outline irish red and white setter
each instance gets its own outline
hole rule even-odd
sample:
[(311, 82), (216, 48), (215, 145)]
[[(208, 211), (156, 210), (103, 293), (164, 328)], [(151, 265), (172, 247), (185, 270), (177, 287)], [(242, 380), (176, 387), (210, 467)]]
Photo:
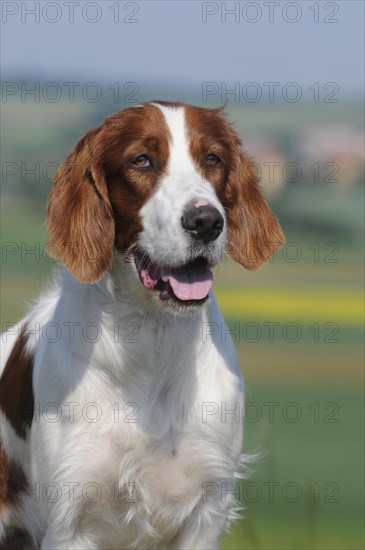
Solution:
[(111, 116), (100, 126), (87, 132), (57, 171), (48, 204), (49, 252), (63, 262), (53, 283), (23, 320), (2, 335), (2, 374), (0, 382), (1, 430), (1, 507), (0, 536), (4, 548), (81, 549), (218, 549), (220, 536), (236, 509), (233, 483), (241, 468), (243, 384), (237, 356), (229, 335), (220, 336), (223, 320), (212, 290), (212, 271), (226, 250), (235, 261), (254, 271), (285, 241), (278, 223), (262, 195), (251, 162), (242, 150), (239, 137), (225, 119), (221, 109), (205, 109), (179, 103), (157, 101), (129, 108)]

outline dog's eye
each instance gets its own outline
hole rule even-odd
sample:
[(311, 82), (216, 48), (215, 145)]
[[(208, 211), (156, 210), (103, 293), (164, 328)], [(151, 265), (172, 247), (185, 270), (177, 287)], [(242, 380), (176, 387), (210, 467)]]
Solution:
[(144, 154), (143, 154), (136, 157), (132, 160), (132, 164), (137, 167), (142, 168), (144, 168), (152, 166), (152, 165), (151, 161), (148, 155)]
[(209, 154), (206, 158), (206, 162), (205, 160), (207, 166), (218, 166), (221, 164), (221, 160), (217, 155), (213, 154)]

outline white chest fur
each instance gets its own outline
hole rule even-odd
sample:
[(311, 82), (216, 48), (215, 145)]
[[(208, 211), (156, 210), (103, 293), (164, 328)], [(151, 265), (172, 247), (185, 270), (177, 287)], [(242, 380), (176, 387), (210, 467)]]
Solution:
[[(47, 488), (47, 493), (41, 492), (41, 508), (46, 520), (51, 516), (57, 517), (60, 526), (71, 517), (81, 525), (96, 517), (104, 537), (115, 549), (121, 545), (145, 544), (150, 548), (154, 539), (172, 540), (193, 510), (201, 507), (207, 517), (219, 514), (226, 517), (227, 499), (222, 499), (221, 485), (232, 479), (238, 466), (242, 442), (242, 424), (235, 414), (222, 417), (221, 408), (242, 410), (242, 382), (234, 347), (229, 338), (224, 341), (206, 330), (206, 323), (222, 325), (223, 320), (212, 294), (209, 306), (196, 317), (163, 319), (129, 310), (128, 304), (117, 310), (116, 306), (96, 309), (103, 312), (96, 318), (91, 305), (93, 301), (82, 296), (83, 287), (73, 294), (67, 289), (68, 303), (59, 301), (47, 320), (62, 326), (72, 321), (76, 329), (97, 324), (101, 336), (91, 343), (92, 333), (91, 327), (88, 338), (77, 339), (63, 338), (56, 343), (40, 342), (34, 373), (35, 399), (41, 413), (32, 428), (33, 482)], [(53, 410), (49, 403), (56, 403), (58, 418), (51, 418)]]

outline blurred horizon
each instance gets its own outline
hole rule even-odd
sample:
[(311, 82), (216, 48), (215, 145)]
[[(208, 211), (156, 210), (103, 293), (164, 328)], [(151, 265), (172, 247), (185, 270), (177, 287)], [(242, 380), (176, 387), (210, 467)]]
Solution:
[[(364, 64), (363, 35), (364, 3), (358, 0), (285, 2), (220, 2), (144, 0), (124, 2), (72, 2), (56, 4), (51, 2), (39, 3), (28, 0), (24, 2), (2, 2), (2, 48), (1, 61), (2, 71), (32, 75), (66, 75), (70, 78), (85, 78), (97, 73), (98, 78), (134, 81), (145, 80), (165, 85), (172, 81), (181, 84), (216, 80), (218, 73), (221, 80), (229, 82), (244, 81), (297, 81), (306, 86), (314, 82), (337, 82), (344, 93), (353, 92), (361, 94), (364, 86)], [(52, 47), (48, 55), (44, 48), (46, 42)]]

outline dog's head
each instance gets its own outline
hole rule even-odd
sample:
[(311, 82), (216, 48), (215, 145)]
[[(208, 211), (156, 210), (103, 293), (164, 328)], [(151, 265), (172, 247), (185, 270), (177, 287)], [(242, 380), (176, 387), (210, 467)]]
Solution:
[(129, 108), (110, 117), (99, 127), (87, 132), (57, 171), (48, 204), (48, 225), (51, 237), (49, 252), (64, 262), (74, 276), (82, 282), (94, 282), (100, 279), (112, 264), (114, 248), (125, 257), (133, 260), (142, 285), (166, 306), (198, 306), (206, 301), (212, 282), (211, 268), (218, 263), (225, 249), (235, 261), (253, 271), (266, 262), (275, 250), (284, 244), (284, 236), (276, 219), (263, 197), (251, 162), (242, 150), (239, 137), (226, 121), (220, 109), (205, 109), (176, 103), (154, 102)]

